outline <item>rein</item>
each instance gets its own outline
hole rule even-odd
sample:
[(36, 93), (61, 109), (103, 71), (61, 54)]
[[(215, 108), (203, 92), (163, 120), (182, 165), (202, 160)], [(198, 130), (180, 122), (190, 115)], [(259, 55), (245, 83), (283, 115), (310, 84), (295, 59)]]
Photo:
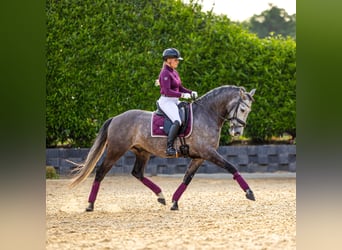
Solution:
[[(244, 127), (246, 126), (246, 122), (245, 122), (237, 117), (237, 113), (240, 105), (242, 103), (249, 107), (240, 97), (238, 103), (231, 109), (227, 113), (227, 115), (223, 116), (221, 115), (210, 107), (210, 111), (211, 111), (217, 115), (217, 117), (218, 117), (223, 120), (223, 122), (234, 120), (235, 120)], [(233, 116), (231, 117), (226, 118), (231, 112), (235, 108)], [(203, 107), (205, 106), (201, 103), (202, 102), (197, 101), (194, 102), (198, 104)]]

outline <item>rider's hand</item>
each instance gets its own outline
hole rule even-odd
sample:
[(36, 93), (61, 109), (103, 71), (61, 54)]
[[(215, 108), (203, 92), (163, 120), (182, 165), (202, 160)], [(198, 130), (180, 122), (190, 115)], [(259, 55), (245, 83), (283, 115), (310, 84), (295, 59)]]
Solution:
[(182, 93), (181, 96), (181, 98), (187, 99), (191, 99), (191, 95), (188, 93)]
[(191, 97), (194, 99), (196, 99), (198, 97), (198, 93), (196, 91), (192, 91), (191, 93)]

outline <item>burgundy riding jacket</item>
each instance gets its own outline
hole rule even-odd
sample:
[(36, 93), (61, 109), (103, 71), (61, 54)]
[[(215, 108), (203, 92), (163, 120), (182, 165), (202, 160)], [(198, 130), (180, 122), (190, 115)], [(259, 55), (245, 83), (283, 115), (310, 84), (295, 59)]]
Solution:
[(191, 94), (191, 90), (188, 89), (182, 86), (181, 80), (177, 71), (173, 69), (167, 65), (164, 65), (163, 68), (160, 73), (159, 77), (160, 87), (160, 91), (161, 95), (163, 95), (167, 97), (176, 97), (180, 98), (182, 93), (187, 93)]

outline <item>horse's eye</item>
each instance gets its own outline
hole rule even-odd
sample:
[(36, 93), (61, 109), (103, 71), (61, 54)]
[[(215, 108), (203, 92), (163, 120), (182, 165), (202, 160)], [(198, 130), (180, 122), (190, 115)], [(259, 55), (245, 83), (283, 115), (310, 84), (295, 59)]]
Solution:
[(246, 111), (244, 110), (246, 109), (242, 108), (239, 110), (243, 113)]

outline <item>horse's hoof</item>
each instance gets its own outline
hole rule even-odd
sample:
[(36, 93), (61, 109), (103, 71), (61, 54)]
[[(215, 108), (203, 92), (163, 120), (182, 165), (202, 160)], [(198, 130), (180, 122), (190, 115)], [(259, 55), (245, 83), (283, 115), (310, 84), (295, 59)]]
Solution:
[(246, 191), (246, 197), (247, 199), (255, 201), (255, 198), (252, 190), (248, 189)]
[(158, 198), (157, 199), (158, 202), (164, 205), (166, 205), (166, 201), (164, 196), (162, 192), (161, 191), (158, 195), (157, 193)]
[(92, 212), (94, 209), (94, 203), (89, 203), (89, 205), (86, 209), (85, 211), (88, 212)]
[(164, 205), (166, 205), (166, 201), (165, 198), (158, 198), (158, 200), (157, 198), (158, 202)]
[(173, 201), (173, 206), (169, 209), (172, 210), (178, 210), (179, 209), (178, 206), (178, 202), (177, 201)]

